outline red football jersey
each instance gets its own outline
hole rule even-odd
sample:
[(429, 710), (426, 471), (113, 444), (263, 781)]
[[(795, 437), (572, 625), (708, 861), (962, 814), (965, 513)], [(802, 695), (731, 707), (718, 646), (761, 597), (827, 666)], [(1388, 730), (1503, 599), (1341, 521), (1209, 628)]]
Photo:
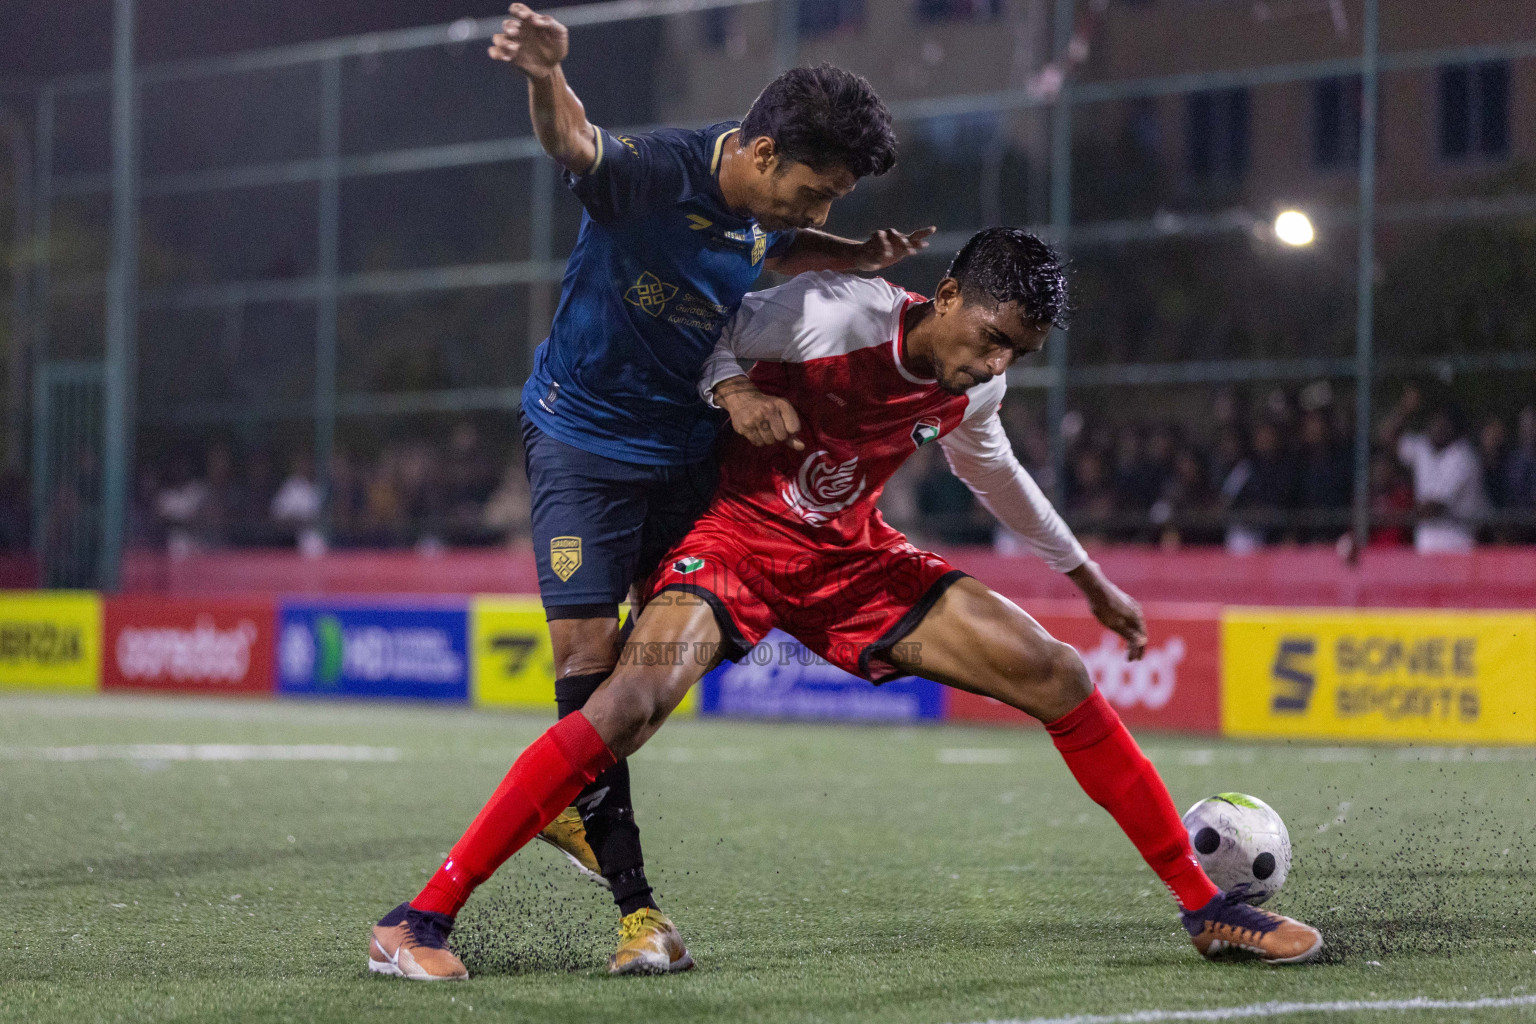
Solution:
[(867, 539), (881, 491), (893, 473), (924, 444), (941, 440), (950, 455), (957, 448), (1016, 463), (995, 415), (1006, 385), (1000, 377), (956, 397), (932, 381), (916, 377), (902, 365), (905, 312), (923, 298), (883, 281), (827, 272), (801, 275), (782, 287), (749, 295), (705, 367), (703, 390), (745, 371), (760, 390), (787, 399), (801, 416), (803, 453), (785, 444), (759, 448), (730, 431), (722, 450), (718, 512), (796, 532), (818, 544), (843, 545)]

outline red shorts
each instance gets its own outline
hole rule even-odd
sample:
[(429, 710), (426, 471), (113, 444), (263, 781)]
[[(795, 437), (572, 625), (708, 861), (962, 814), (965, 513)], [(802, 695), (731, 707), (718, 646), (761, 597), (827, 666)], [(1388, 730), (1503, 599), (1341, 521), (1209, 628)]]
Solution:
[(735, 521), (707, 513), (671, 551), (647, 583), (647, 598), (672, 590), (696, 593), (711, 604), (723, 635), (725, 657), (737, 661), (775, 627), (785, 631), (831, 664), (876, 683), (899, 673), (885, 656), (916, 627), (949, 585), (966, 575), (935, 554), (917, 549), (901, 534), (876, 517), (863, 544), (825, 548), (785, 532)]

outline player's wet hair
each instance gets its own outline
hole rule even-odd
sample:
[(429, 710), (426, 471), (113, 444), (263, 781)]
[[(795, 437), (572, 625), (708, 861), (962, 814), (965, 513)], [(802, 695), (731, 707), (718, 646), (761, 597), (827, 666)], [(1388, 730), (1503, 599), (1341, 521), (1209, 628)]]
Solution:
[(771, 138), (779, 155), (788, 161), (802, 163), (819, 172), (840, 166), (858, 178), (886, 173), (896, 162), (896, 143), (889, 112), (866, 79), (826, 63), (815, 67), (793, 68), (777, 77), (758, 95), (740, 127), (742, 143), (764, 136)]
[(1062, 260), (1054, 250), (1036, 236), (1020, 229), (996, 227), (982, 230), (971, 237), (953, 258), (946, 275), (958, 283), (963, 298), (970, 301), (1019, 302), (1029, 323), (1065, 328), (1070, 313), (1066, 275)]

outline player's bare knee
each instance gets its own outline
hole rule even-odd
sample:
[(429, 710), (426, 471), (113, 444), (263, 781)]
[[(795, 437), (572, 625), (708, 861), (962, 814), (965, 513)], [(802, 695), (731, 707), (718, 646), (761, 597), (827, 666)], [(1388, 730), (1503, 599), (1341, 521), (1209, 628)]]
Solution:
[(1092, 680), (1081, 657), (1072, 646), (1055, 641), (1049, 655), (1049, 689), (1052, 699), (1052, 711), (1064, 712), (1080, 704), (1091, 695), (1093, 688)]

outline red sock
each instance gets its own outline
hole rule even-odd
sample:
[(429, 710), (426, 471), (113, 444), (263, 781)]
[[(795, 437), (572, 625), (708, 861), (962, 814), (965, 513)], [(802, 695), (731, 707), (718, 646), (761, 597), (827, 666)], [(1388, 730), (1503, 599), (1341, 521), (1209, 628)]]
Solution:
[(1204, 873), (1192, 849), (1183, 823), (1161, 778), (1107, 701), (1097, 689), (1087, 700), (1066, 715), (1046, 725), (1058, 750), (1084, 791), (1111, 814), (1147, 862), (1186, 910), (1201, 908), (1220, 891)]
[(600, 773), (617, 761), (586, 717), (578, 712), (561, 719), (522, 753), (433, 877), (410, 905), (416, 909), (455, 916), (477, 886), (559, 814)]

